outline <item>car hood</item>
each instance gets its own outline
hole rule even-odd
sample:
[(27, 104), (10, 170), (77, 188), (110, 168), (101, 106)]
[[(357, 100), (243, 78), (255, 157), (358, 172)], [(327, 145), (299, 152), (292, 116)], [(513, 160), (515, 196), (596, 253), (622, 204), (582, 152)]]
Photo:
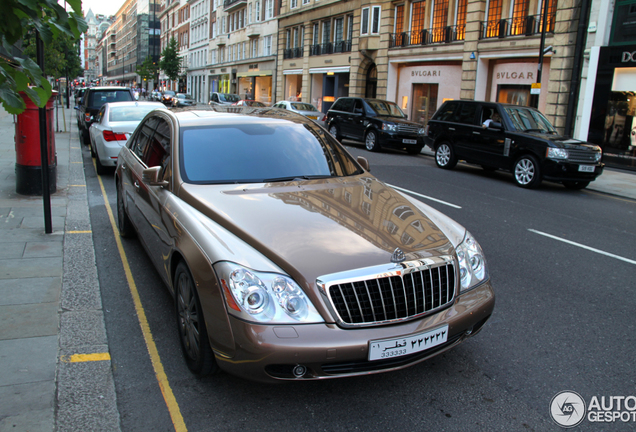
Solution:
[(442, 230), (420, 209), (424, 206), (412, 203), (402, 195), (373, 177), (367, 174), (362, 176), (295, 182), (241, 185), (204, 185), (182, 184), (179, 195), (183, 200), (246, 242), (277, 265), (304, 286), (313, 286), (318, 276), (359, 268), (390, 263), (392, 254), (398, 247), (406, 254), (406, 260), (443, 255), (453, 249), (451, 243)]
[(523, 132), (522, 134), (531, 136), (548, 142), (554, 144), (555, 147), (568, 149), (583, 150), (589, 150), (594, 151), (598, 150), (598, 146), (587, 142), (566, 137), (558, 135), (553, 135), (544, 133), (536, 132)]
[(405, 118), (394, 117), (388, 116), (375, 116), (376, 119), (386, 122), (392, 122), (398, 124), (406, 124), (414, 126), (423, 127), (419, 123), (411, 121)]

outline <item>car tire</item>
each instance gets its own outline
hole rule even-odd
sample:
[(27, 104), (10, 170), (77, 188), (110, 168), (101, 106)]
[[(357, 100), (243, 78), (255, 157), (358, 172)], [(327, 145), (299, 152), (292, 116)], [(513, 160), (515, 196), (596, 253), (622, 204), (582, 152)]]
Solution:
[(537, 188), (541, 182), (541, 170), (536, 157), (529, 155), (523, 155), (516, 160), (513, 167), (513, 177), (518, 186), (525, 188)]
[(124, 199), (121, 181), (117, 181), (117, 206), (118, 226), (119, 232), (121, 237), (125, 238), (129, 238), (134, 237), (135, 233), (134, 228), (125, 208), (124, 203)]
[(341, 135), (340, 135), (338, 126), (335, 124), (331, 124), (329, 128), (329, 132), (336, 140), (340, 141), (341, 139)]
[(581, 190), (585, 188), (589, 185), (590, 181), (564, 181), (563, 184), (566, 188), (573, 190)]
[(457, 162), (457, 158), (455, 154), (451, 144), (447, 142), (442, 142), (436, 146), (435, 151), (435, 161), (438, 167), (445, 169), (452, 169), (456, 166)]
[(377, 152), (381, 150), (381, 148), (380, 144), (378, 140), (377, 132), (373, 130), (369, 130), (365, 135), (365, 146), (367, 150), (373, 152)]
[(202, 376), (217, 372), (219, 368), (215, 360), (214, 355), (209, 343), (207, 331), (202, 310), (193, 279), (189, 270), (182, 260), (177, 266), (174, 277), (175, 309), (180, 342), (185, 361), (188, 367), (195, 375)]

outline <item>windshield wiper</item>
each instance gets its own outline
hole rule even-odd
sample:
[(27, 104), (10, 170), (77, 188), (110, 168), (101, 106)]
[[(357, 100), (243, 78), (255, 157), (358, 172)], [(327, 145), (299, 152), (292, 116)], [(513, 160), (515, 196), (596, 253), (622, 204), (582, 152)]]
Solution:
[(334, 177), (331, 175), (300, 175), (298, 176), (292, 176), (272, 178), (264, 179), (263, 181), (264, 183), (273, 182), (296, 181), (305, 180), (309, 180), (327, 178)]

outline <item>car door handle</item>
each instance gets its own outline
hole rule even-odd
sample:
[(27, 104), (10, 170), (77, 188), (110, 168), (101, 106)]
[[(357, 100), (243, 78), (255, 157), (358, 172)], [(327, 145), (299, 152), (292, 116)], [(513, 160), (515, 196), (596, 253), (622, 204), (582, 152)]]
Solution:
[(447, 129), (454, 131), (455, 131), (455, 128), (450, 127)]
[(126, 164), (124, 163), (122, 163), (121, 168), (122, 166), (122, 170), (126, 170), (127, 168)]
[(473, 130), (473, 134), (480, 135), (480, 132), (474, 131)]
[(140, 189), (140, 186), (137, 180), (136, 182), (135, 180), (134, 185), (137, 191), (141, 190)]

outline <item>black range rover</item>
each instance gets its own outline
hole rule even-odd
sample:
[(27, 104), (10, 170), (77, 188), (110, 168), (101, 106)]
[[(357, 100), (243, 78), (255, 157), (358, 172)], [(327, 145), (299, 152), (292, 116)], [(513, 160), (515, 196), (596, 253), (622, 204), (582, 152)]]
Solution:
[(601, 161), (602, 153), (599, 146), (585, 142), (567, 138), (559, 135), (547, 119), (536, 109), (522, 106), (489, 102), (469, 101), (447, 101), (437, 111), (426, 127), (426, 144), (435, 151), (436, 164), (441, 168), (452, 169), (459, 160), (480, 165), (485, 169), (502, 169), (511, 171), (516, 182), (519, 186), (527, 188), (537, 187), (543, 179), (563, 183), (565, 187), (572, 189), (583, 189), (603, 172), (604, 165)]
[(378, 151), (383, 147), (404, 149), (410, 154), (419, 154), (425, 144), (423, 139), (424, 129), (422, 125), (408, 120), (397, 104), (385, 100), (350, 97), (340, 97), (332, 106), (327, 113), (326, 125), (330, 133), (339, 140), (346, 138), (364, 142), (368, 151)]

